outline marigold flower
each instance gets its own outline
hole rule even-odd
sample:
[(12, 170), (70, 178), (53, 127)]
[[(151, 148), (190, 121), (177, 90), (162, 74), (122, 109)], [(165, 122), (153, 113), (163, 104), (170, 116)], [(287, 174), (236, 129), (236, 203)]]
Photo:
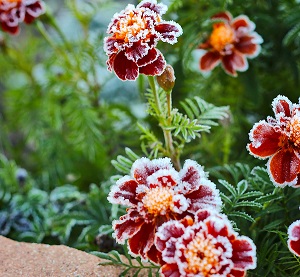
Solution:
[(176, 277), (209, 276), (239, 277), (246, 276), (246, 270), (256, 268), (256, 247), (250, 238), (244, 236), (240, 236), (234, 231), (230, 222), (225, 215), (220, 214), (215, 211), (214, 210), (199, 210), (195, 217), (194, 221), (188, 216), (180, 221), (169, 221), (160, 226), (156, 234), (155, 243), (156, 247), (162, 254), (162, 258), (165, 263), (160, 269), (160, 273), (165, 277), (176, 276)]
[(237, 71), (246, 71), (248, 68), (248, 63), (247, 58), (253, 58), (257, 56), (261, 49), (260, 44), (264, 41), (255, 31), (254, 33), (255, 25), (246, 15), (241, 15), (233, 19), (231, 14), (227, 11), (216, 14), (212, 18), (213, 20), (217, 20), (221, 22), (213, 24), (213, 30), (207, 41), (198, 47), (207, 51), (204, 54), (200, 59), (200, 70), (204, 72), (212, 70), (221, 62), (226, 73), (233, 76), (237, 76)]
[(294, 254), (298, 256), (300, 256), (300, 220), (297, 220), (290, 225), (288, 229), (288, 247), (290, 251)]
[(183, 169), (178, 172), (174, 169), (169, 158), (156, 159), (151, 161), (146, 158), (141, 158), (134, 162), (131, 171), (131, 176), (122, 177), (112, 188), (109, 194), (108, 199), (111, 203), (124, 205), (129, 207), (126, 214), (113, 222), (114, 236), (118, 243), (123, 244), (127, 238), (129, 249), (134, 256), (139, 255), (144, 259), (148, 258), (157, 263), (161, 263), (161, 254), (156, 249), (154, 245), (155, 234), (158, 227), (166, 221), (181, 219), (187, 215), (193, 215), (200, 209), (209, 208), (220, 209), (221, 203), (219, 192), (216, 188), (215, 184), (208, 180), (201, 166), (194, 161), (188, 159), (184, 164)]
[(160, 3), (158, 5), (156, 0), (144, 0), (135, 7), (130, 3), (125, 9), (119, 13), (115, 14), (108, 27), (107, 33), (113, 35), (104, 39), (104, 49), (108, 57), (107, 63), (109, 72), (113, 70), (121, 80), (134, 80), (138, 77), (139, 73), (152, 76), (159, 75), (163, 72), (166, 65), (165, 59), (160, 51), (155, 48), (159, 40), (173, 44), (177, 42), (177, 37), (182, 34), (182, 29), (179, 24), (172, 21), (164, 21), (161, 17), (167, 10), (167, 6)]
[(291, 103), (291, 102), (287, 97), (279, 95), (273, 100), (272, 105), (275, 116), (275, 118), (268, 116), (267, 121), (263, 120), (255, 124), (249, 134), (250, 142), (247, 146), (250, 153), (254, 156), (261, 159), (269, 159), (267, 166), (270, 177), (274, 184), (282, 187), (288, 185), (294, 187), (300, 186), (299, 172), (300, 174), (300, 105)]
[(19, 30), (19, 24), (22, 22), (29, 24), (34, 21), (34, 19), (38, 17), (45, 12), (45, 7), (43, 1), (37, 0), (0, 0), (0, 21), (3, 31), (13, 34), (18, 34)]

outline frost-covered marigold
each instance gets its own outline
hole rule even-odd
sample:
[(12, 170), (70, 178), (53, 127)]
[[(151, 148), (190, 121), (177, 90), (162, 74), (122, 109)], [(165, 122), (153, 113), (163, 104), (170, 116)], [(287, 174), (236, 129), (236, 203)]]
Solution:
[(107, 32), (110, 36), (105, 38), (104, 43), (104, 49), (108, 57), (107, 63), (109, 72), (113, 70), (121, 80), (134, 80), (138, 77), (139, 73), (152, 76), (159, 75), (163, 72), (166, 65), (165, 59), (160, 51), (156, 47), (159, 40), (173, 44), (177, 42), (177, 37), (182, 34), (182, 29), (179, 24), (172, 21), (164, 21), (161, 16), (167, 11), (167, 6), (160, 3), (158, 5), (156, 0), (144, 0), (136, 6), (130, 4), (122, 11), (114, 15), (108, 27)]
[(3, 31), (13, 34), (17, 34), (19, 31), (19, 24), (23, 22), (29, 24), (34, 21), (34, 19), (38, 17), (45, 12), (45, 7), (43, 1), (37, 0), (0, 0), (0, 21)]
[(250, 153), (254, 156), (261, 159), (265, 159), (269, 158), (267, 166), (270, 177), (274, 184), (282, 187), (288, 185), (294, 187), (300, 186), (300, 180), (299, 176), (300, 170), (300, 104), (293, 104), (287, 97), (279, 95), (273, 100), (272, 105), (275, 117), (268, 117), (267, 120), (262, 120), (255, 124), (249, 134), (250, 142), (247, 146)]
[(251, 239), (244, 236), (240, 236), (234, 231), (230, 222), (225, 215), (220, 214), (212, 210), (204, 209), (206, 210), (199, 210), (194, 220), (188, 216), (180, 221), (169, 221), (160, 226), (156, 234), (155, 243), (156, 247), (162, 254), (162, 259), (165, 263), (160, 270), (161, 275), (165, 277), (211, 277), (239, 277), (246, 276), (246, 270), (256, 268), (256, 247)]
[(290, 225), (288, 229), (288, 247), (291, 252), (296, 255), (300, 257), (300, 220), (297, 220)]
[(198, 47), (207, 51), (200, 57), (200, 70), (204, 72), (212, 70), (221, 62), (226, 73), (233, 76), (237, 76), (237, 71), (246, 71), (248, 68), (247, 58), (253, 58), (257, 56), (261, 49), (260, 44), (264, 41), (255, 31), (254, 33), (255, 25), (246, 15), (241, 15), (235, 18), (227, 11), (216, 14), (211, 19), (219, 21), (213, 25), (213, 30), (207, 41)]
[(193, 216), (199, 209), (210, 208), (219, 210), (221, 205), (221, 200), (219, 196), (219, 192), (216, 188), (215, 184), (208, 180), (201, 166), (194, 161), (188, 160), (185, 162), (183, 167), (179, 172), (174, 169), (169, 158), (163, 158), (151, 160), (147, 158), (141, 158), (134, 162), (131, 171), (131, 176), (122, 177), (112, 188), (107, 199), (112, 203), (128, 206), (127, 213), (113, 222), (114, 236), (118, 243), (123, 244), (128, 238), (128, 244), (131, 254), (140, 256), (145, 259), (149, 259), (157, 263), (161, 263), (161, 255), (154, 245), (154, 240), (157, 229), (163, 223), (173, 219), (178, 220), (188, 215)]

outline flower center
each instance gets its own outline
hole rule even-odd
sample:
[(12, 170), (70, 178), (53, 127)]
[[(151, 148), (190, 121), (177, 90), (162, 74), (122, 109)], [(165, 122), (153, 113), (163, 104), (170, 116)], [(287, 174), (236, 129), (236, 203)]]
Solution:
[(137, 15), (136, 13), (132, 11), (128, 11), (123, 18), (120, 19), (117, 23), (117, 29), (115, 33), (116, 38), (124, 40), (125, 42), (129, 42), (130, 38), (133, 37), (137, 36), (137, 34), (144, 30), (146, 31), (146, 24), (145, 20), (142, 16), (141, 12), (140, 11)]
[(174, 194), (172, 189), (165, 187), (157, 187), (155, 188), (149, 189), (145, 196), (144, 196), (142, 201), (143, 201), (144, 206), (148, 211), (148, 213), (156, 215), (164, 215), (170, 210), (173, 205), (173, 194)]
[(213, 29), (214, 29), (210, 37), (210, 43), (214, 49), (220, 52), (221, 51), (225, 48), (226, 45), (233, 43), (235, 37), (233, 29), (228, 25), (223, 23), (217, 23), (213, 25)]
[(187, 246), (184, 253), (188, 265), (186, 269), (185, 269), (187, 273), (200, 274), (200, 276), (208, 276), (217, 272), (216, 268), (219, 263), (219, 258), (222, 254), (222, 249), (217, 249), (214, 240), (217, 240), (211, 236), (205, 238), (203, 234), (198, 234)]
[(300, 145), (300, 118), (298, 117), (293, 117), (289, 124), (288, 123), (287, 130), (290, 132), (289, 139), (296, 147), (299, 147)]

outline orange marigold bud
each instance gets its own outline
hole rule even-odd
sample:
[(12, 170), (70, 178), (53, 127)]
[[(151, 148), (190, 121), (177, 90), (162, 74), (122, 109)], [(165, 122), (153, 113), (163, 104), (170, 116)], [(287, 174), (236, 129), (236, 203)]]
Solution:
[(175, 84), (175, 77), (174, 70), (172, 66), (168, 64), (165, 69), (163, 73), (161, 75), (157, 76), (157, 81), (160, 87), (164, 89), (164, 90), (168, 92), (172, 90)]

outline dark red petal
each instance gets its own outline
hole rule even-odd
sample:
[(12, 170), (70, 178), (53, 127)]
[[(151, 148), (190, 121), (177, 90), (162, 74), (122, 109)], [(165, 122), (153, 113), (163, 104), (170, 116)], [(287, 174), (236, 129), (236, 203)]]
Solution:
[(234, 263), (234, 267), (240, 269), (247, 269), (255, 267), (255, 262), (256, 264), (255, 258), (256, 254), (252, 244), (247, 240), (245, 239), (237, 239), (233, 241), (231, 241), (233, 250), (232, 256), (232, 260)]
[(232, 21), (231, 26), (236, 30), (241, 27), (246, 27), (247, 29), (250, 25), (249, 19), (246, 18), (248, 17), (242, 16), (237, 18)]
[(200, 210), (196, 213), (195, 218), (196, 218), (198, 222), (202, 221), (209, 217), (211, 214), (211, 212), (209, 210), (203, 209), (201, 210)]
[(104, 42), (104, 46), (105, 52), (109, 55), (111, 55), (118, 52), (120, 50), (114, 45), (120, 41), (113, 37), (106, 37)]
[(227, 11), (223, 12), (218, 13), (211, 17), (211, 19), (214, 19), (219, 20), (217, 19), (224, 20), (230, 22), (232, 19), (232, 15)]
[(27, 6), (26, 5), (26, 9), (25, 18), (24, 19), (25, 23), (30, 24), (33, 20), (39, 16), (44, 13), (44, 7), (40, 1), (38, 1), (34, 3)]
[(210, 51), (206, 53), (200, 58), (200, 69), (203, 71), (209, 71), (213, 69), (217, 66), (220, 61), (221, 57), (219, 53), (219, 52), (214, 51)]
[(204, 173), (199, 165), (198, 164), (198, 167), (196, 163), (186, 162), (185, 163), (182, 170), (179, 172), (184, 174), (181, 175), (181, 180), (183, 184), (184, 188), (180, 191), (183, 193), (189, 193), (194, 191), (199, 188), (199, 187), (201, 184), (201, 177), (202, 179), (203, 175), (200, 175)]
[(160, 265), (164, 264), (163, 259), (162, 261), (162, 256), (161, 252), (157, 250), (157, 248), (153, 245), (149, 251), (148, 250), (147, 255), (148, 259), (149, 259), (153, 262), (157, 264), (161, 264)]
[(269, 162), (269, 167), (270, 173), (277, 184), (291, 185), (292, 182), (296, 179), (298, 174), (300, 171), (300, 162), (299, 157), (293, 152), (295, 151), (284, 150), (280, 150), (282, 151), (278, 151), (273, 157), (272, 156)]
[(233, 76), (237, 76), (236, 70), (240, 71), (244, 71), (248, 68), (248, 64), (246, 59), (244, 55), (237, 52), (238, 51), (233, 51), (232, 54), (224, 56), (222, 59), (222, 62), (225, 72)]
[(139, 72), (146, 75), (150, 76), (161, 75), (163, 72), (165, 68), (166, 64), (166, 62), (162, 54), (157, 50), (159, 54), (156, 60), (151, 63), (141, 67), (139, 67)]
[(290, 240), (288, 243), (288, 246), (292, 252), (298, 256), (300, 256), (300, 240), (294, 241)]
[(137, 61), (137, 64), (139, 67), (144, 66), (155, 61), (157, 58), (159, 54), (157, 50), (154, 48), (153, 48), (148, 51), (147, 55), (146, 55), (142, 58)]
[(130, 251), (136, 255), (141, 255), (145, 260), (147, 257), (147, 253), (151, 248), (154, 244), (155, 232), (155, 228), (156, 226), (152, 224), (145, 224), (147, 223), (143, 224), (138, 232), (128, 240), (128, 243)]
[(176, 42), (176, 38), (181, 34), (182, 30), (180, 29), (179, 28), (179, 24), (177, 27), (175, 24), (163, 22), (165, 23), (156, 24), (155, 29), (156, 31), (161, 34), (162, 38), (160, 39), (165, 42), (172, 43)]
[(181, 275), (179, 271), (179, 269), (177, 265), (178, 264), (166, 264), (161, 267), (161, 271), (160, 271), (162, 275), (162, 276), (167, 277), (180, 277)]
[(165, 13), (166, 9), (165, 10), (165, 5), (161, 4), (156, 4), (151, 1), (152, 2), (148, 1), (150, 2), (146, 2), (142, 3), (142, 1), (138, 6), (137, 4), (137, 8), (142, 7), (148, 8), (149, 9), (161, 15)]
[(293, 106), (289, 99), (283, 96), (279, 96), (275, 98), (272, 103), (273, 109), (273, 110), (275, 114), (276, 115), (280, 113), (283, 113), (285, 116), (290, 117), (292, 116), (292, 112)]
[(245, 277), (246, 275), (246, 271), (243, 270), (233, 269), (231, 271), (226, 277)]
[(170, 161), (170, 159), (166, 158), (163, 159), (150, 161), (148, 158), (142, 158), (140, 159), (135, 161), (132, 167), (134, 177), (139, 184), (145, 184), (147, 183), (146, 179), (154, 173), (161, 169), (171, 169), (172, 167)]
[(131, 204), (136, 205), (138, 201), (136, 198), (136, 189), (138, 185), (138, 183), (134, 180), (128, 180), (123, 183), (119, 184), (116, 191), (110, 196), (115, 199), (123, 205), (128, 205), (127, 201), (129, 201)]
[(5, 22), (1, 22), (1, 26), (3, 31), (6, 32), (7, 32), (13, 35), (17, 35), (19, 32), (19, 28), (18, 24), (17, 26), (8, 26)]
[(138, 61), (147, 55), (148, 55), (149, 47), (148, 45), (143, 43), (140, 41), (136, 42), (134, 42), (131, 47), (126, 49), (126, 57), (131, 60), (132, 60), (137, 63)]
[(281, 135), (282, 137), (281, 133), (275, 131), (274, 127), (264, 121), (262, 121), (254, 125), (254, 126), (250, 133), (250, 139), (252, 142), (247, 146), (250, 153), (261, 158), (265, 158), (270, 156), (274, 154), (279, 150), (279, 144)]
[(259, 47), (258, 45), (252, 42), (254, 38), (250, 36), (244, 36), (239, 39), (239, 40), (235, 45), (235, 47), (238, 51), (242, 53), (250, 56), (255, 54), (257, 51)]
[(200, 185), (198, 189), (191, 193), (185, 195), (185, 196), (188, 200), (189, 198), (191, 203), (188, 209), (189, 212), (195, 213), (200, 209), (212, 208), (216, 208), (218, 206), (219, 202), (216, 194), (216, 190), (214, 190), (210, 187), (206, 185)]
[(113, 62), (113, 69), (118, 77), (122, 80), (136, 80), (139, 74), (138, 67), (136, 63), (130, 60), (128, 60), (126, 56), (124, 51), (122, 51), (117, 54), (116, 55)]
[(141, 228), (144, 223), (144, 219), (134, 210), (130, 209), (127, 214), (123, 215), (119, 220), (114, 221), (113, 227), (115, 231), (115, 234), (117, 241), (123, 241), (131, 237), (137, 233)]

